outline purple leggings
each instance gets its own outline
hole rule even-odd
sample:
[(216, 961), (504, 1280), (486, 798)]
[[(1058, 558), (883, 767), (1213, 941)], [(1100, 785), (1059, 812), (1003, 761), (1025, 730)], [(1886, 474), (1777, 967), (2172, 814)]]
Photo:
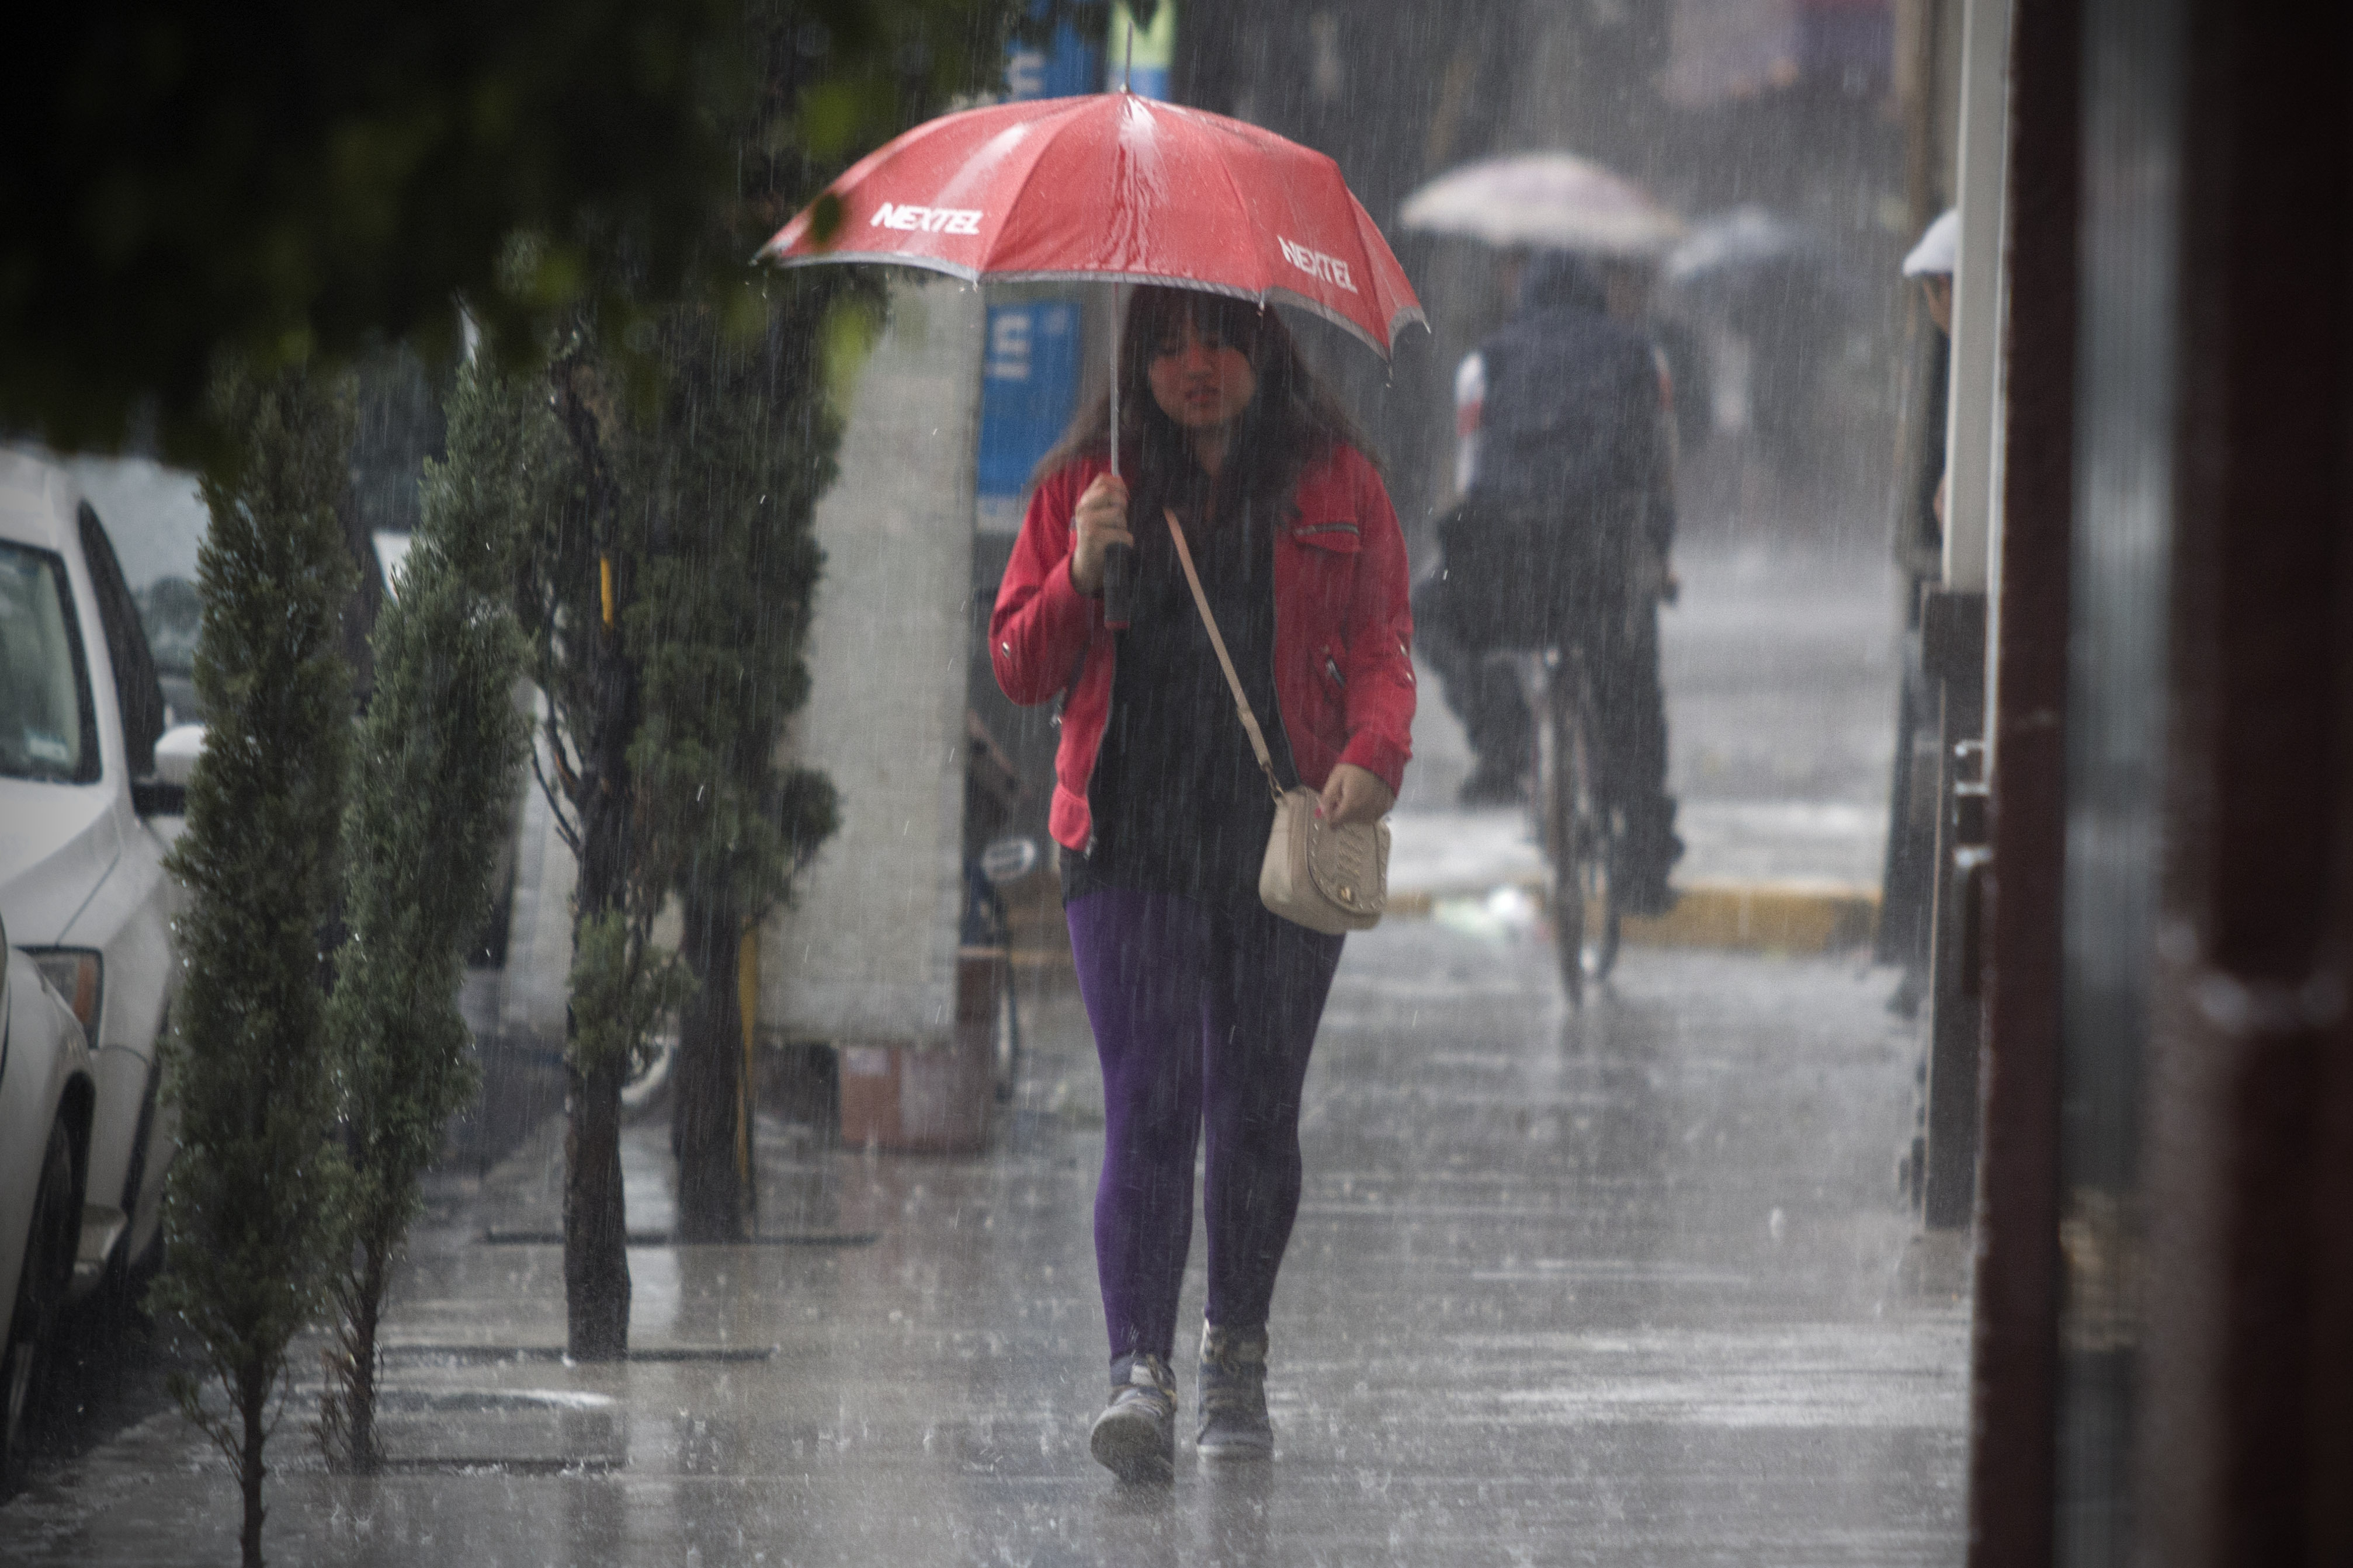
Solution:
[(1106, 1147), (1094, 1217), (1099, 1277), (1113, 1358), (1136, 1352), (1172, 1355), (1182, 1278), (1190, 1240), (1196, 1147), (1207, 1121), (1208, 1321), (1223, 1328), (1250, 1328), (1264, 1323), (1300, 1197), (1302, 1167), (1298, 1137), (1302, 1081), (1343, 942), (1278, 918), (1255, 902), (1216, 904), (1178, 896), (1107, 889), (1076, 898), (1066, 910), (1081, 986), (1098, 1047), (1105, 1090)]

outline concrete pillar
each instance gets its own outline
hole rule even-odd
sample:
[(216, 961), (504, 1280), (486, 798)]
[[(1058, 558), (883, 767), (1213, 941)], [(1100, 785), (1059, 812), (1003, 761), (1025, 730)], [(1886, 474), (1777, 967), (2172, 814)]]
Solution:
[(1944, 586), (1955, 592), (1983, 592), (1988, 586), (1989, 551), (2000, 489), (2002, 334), (2003, 215), (2008, 122), (2009, 39), (2012, 0), (1968, 0), (1964, 23), (1958, 177), (1959, 239), (1954, 293), (1952, 380), (1948, 414)]
[(840, 799), (841, 826), (800, 880), (795, 906), (773, 916), (761, 935), (759, 1026), (773, 1036), (851, 1044), (942, 1044), (952, 1035), (960, 902), (964, 730), (974, 527), (974, 457), (985, 318), (980, 290), (926, 272), (892, 271), (886, 325), (858, 381), (839, 454), (839, 478), (817, 508), (816, 532), (827, 557), (810, 640), (811, 694), (790, 739), (796, 756), (828, 773)]

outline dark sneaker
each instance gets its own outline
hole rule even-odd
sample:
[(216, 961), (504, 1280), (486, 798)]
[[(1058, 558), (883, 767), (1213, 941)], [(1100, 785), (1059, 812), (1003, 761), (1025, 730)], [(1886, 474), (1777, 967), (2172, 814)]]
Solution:
[(1176, 1395), (1173, 1375), (1163, 1359), (1145, 1352), (1113, 1360), (1111, 1401), (1091, 1427), (1091, 1452), (1094, 1459), (1126, 1482), (1167, 1482), (1173, 1479)]
[(1201, 1458), (1215, 1460), (1257, 1459), (1271, 1457), (1273, 1442), (1265, 1394), (1268, 1336), (1264, 1326), (1250, 1330), (1225, 1330), (1205, 1322), (1199, 1362), (1199, 1423), (1196, 1443)]
[(1670, 871), (1685, 852), (1682, 839), (1672, 831), (1676, 809), (1673, 800), (1662, 797), (1627, 810), (1625, 836), (1612, 862), (1613, 892), (1620, 910), (1629, 916), (1655, 918), (1671, 912), (1676, 897), (1669, 884)]
[(1638, 918), (1658, 918), (1670, 913), (1674, 906), (1676, 896), (1662, 870), (1645, 877), (1629, 877), (1613, 889), (1620, 913)]

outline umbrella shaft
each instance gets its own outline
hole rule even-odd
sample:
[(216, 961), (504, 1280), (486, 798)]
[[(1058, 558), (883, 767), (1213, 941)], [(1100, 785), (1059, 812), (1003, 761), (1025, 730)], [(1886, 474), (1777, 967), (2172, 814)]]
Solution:
[(1125, 285), (1115, 281), (1113, 286), (1113, 316), (1111, 333), (1112, 358), (1109, 399), (1109, 417), (1110, 470), (1113, 478), (1120, 478), (1120, 434), (1121, 346), (1124, 331)]

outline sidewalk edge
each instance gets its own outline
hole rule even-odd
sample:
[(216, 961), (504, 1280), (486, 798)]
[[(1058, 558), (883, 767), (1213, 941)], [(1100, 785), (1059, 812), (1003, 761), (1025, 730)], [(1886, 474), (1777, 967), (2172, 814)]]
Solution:
[[(1822, 881), (1705, 881), (1678, 888), (1675, 908), (1662, 917), (1624, 919), (1622, 941), (1631, 946), (1800, 953), (1841, 952), (1868, 945), (1875, 931), (1880, 900), (1877, 889)], [(1440, 902), (1457, 898), (1482, 898), (1493, 889), (1390, 889), (1388, 914), (1400, 919), (1429, 919)], [(1511, 882), (1542, 901), (1548, 892), (1542, 879), (1520, 878)]]

